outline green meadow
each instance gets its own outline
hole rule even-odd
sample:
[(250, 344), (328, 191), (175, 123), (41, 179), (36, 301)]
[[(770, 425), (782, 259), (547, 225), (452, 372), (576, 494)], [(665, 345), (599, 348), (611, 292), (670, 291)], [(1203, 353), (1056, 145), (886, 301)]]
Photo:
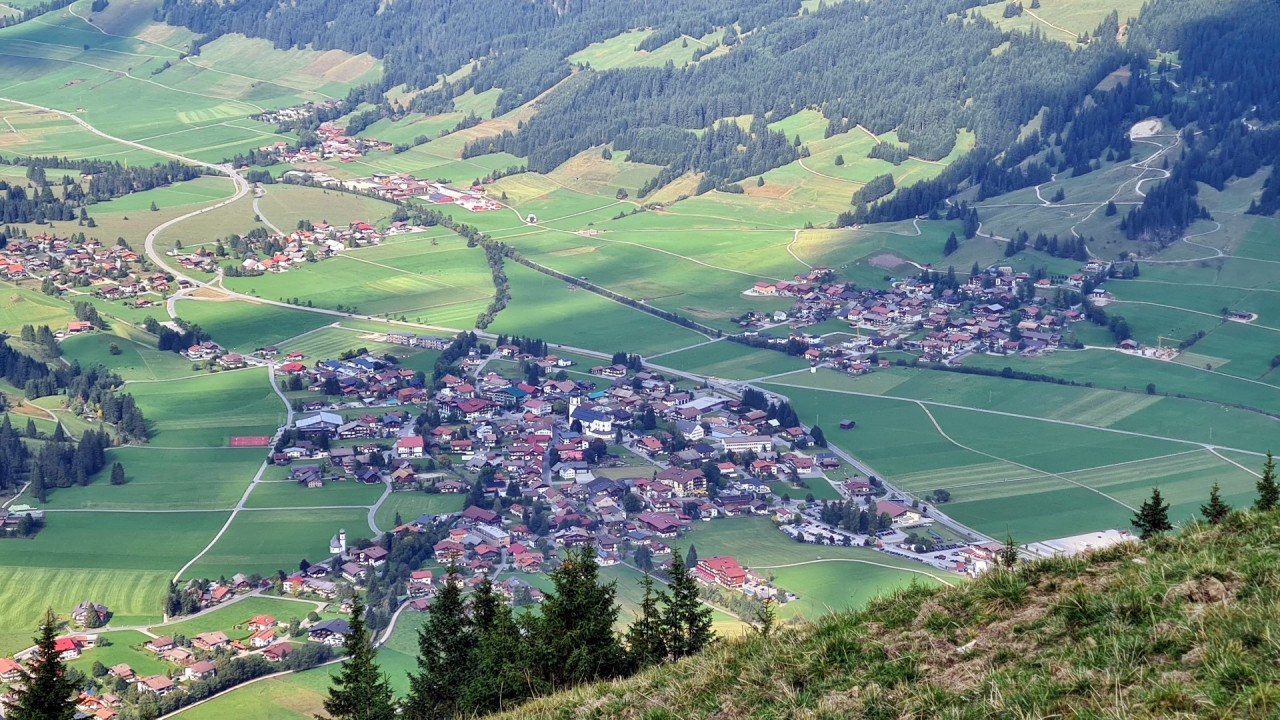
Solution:
[(285, 417), (285, 408), (270, 386), (266, 370), (259, 367), (198, 376), (177, 381), (161, 381), (149, 383), (135, 383), (128, 386), (147, 420), (150, 446), (159, 448), (212, 447), (225, 447), (232, 435), (272, 435)]
[(265, 575), (280, 570), (293, 571), (302, 559), (317, 561), (328, 557), (330, 538), (343, 528), (347, 530), (349, 544), (353, 544), (357, 538), (370, 536), (366, 510), (338, 509), (304, 510), (283, 509), (239, 512), (229, 529), (202, 558), (184, 574), (188, 578), (230, 576), (236, 573), (257, 573)]
[[(51, 490), (43, 507), (53, 509), (118, 510), (229, 510), (236, 505), (264, 460), (264, 451), (259, 448), (215, 448), (170, 450), (157, 447), (141, 446), (108, 449), (107, 454), (108, 465), (83, 487), (76, 486)], [(120, 462), (125, 470), (126, 484), (116, 486), (110, 485), (111, 464)]]

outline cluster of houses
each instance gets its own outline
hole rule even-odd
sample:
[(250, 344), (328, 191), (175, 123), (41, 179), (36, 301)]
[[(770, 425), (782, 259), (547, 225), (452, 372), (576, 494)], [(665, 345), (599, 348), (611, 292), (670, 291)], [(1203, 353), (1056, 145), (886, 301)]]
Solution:
[[(309, 229), (300, 229), (286, 235), (272, 235), (264, 239), (245, 237), (241, 239), (248, 244), (250, 251), (241, 264), (242, 269), (249, 272), (266, 272), (281, 273), (305, 262), (332, 257), (347, 249), (379, 244), (384, 236), (391, 236), (415, 232), (421, 229), (402, 221), (393, 222), (383, 233), (373, 226), (363, 221), (352, 221), (343, 227), (322, 222), (312, 224)], [(269, 242), (274, 251), (270, 253), (261, 251)]]
[[(1050, 292), (1060, 288), (1081, 291), (1091, 279), (1103, 278), (1114, 269), (1111, 263), (1091, 259), (1080, 271), (1056, 283), (1047, 278), (1033, 279), (1029, 273), (1015, 272), (1008, 266), (992, 266), (973, 275), (957, 288), (948, 287), (939, 291), (934, 282), (915, 276), (893, 281), (889, 289), (857, 289), (844, 284), (825, 282), (831, 274), (827, 268), (817, 268), (791, 282), (757, 282), (745, 295), (795, 298), (790, 312), (751, 312), (740, 321), (746, 338), (764, 338), (764, 344), (790, 348), (796, 340), (806, 346), (803, 357), (815, 365), (823, 363), (856, 375), (874, 370), (879, 363), (871, 358), (881, 350), (901, 350), (913, 353), (925, 361), (960, 364), (965, 356), (974, 353), (1039, 355), (1061, 346), (1067, 326), (1085, 318), (1081, 308), (1058, 309), (1046, 302)], [(833, 318), (846, 321), (855, 335), (830, 346), (823, 337), (803, 332), (804, 327)], [(792, 332), (785, 336), (765, 336), (759, 332), (770, 322), (787, 323)], [(1092, 289), (1090, 298), (1102, 304), (1109, 297), (1103, 289)]]
[[(139, 695), (163, 696), (182, 690), (187, 683), (212, 677), (218, 674), (214, 659), (221, 655), (259, 654), (269, 662), (278, 664), (298, 647), (291, 639), (290, 627), (269, 615), (259, 614), (236, 626), (251, 634), (234, 640), (224, 631), (206, 631), (187, 638), (172, 636), (154, 636), (140, 647), (173, 669), (168, 673), (149, 675), (138, 674), (128, 663), (120, 662), (107, 668), (106, 677), (115, 681), (117, 690), (122, 682), (133, 687)], [(78, 717), (90, 717), (100, 720), (114, 720), (125, 707), (125, 699), (111, 692), (81, 694), (77, 700)], [(302, 621), (309, 641), (337, 647), (350, 632), (349, 623), (340, 617), (313, 622)], [(99, 646), (97, 634), (74, 634), (58, 638), (54, 647), (63, 661), (71, 661)], [(27, 676), (23, 664), (31, 662), (34, 656), (33, 647), (13, 658), (0, 658), (0, 681), (11, 685), (23, 682)], [(83, 615), (94, 612), (106, 613), (105, 607), (85, 602), (73, 610), (73, 621), (83, 624)], [(2, 693), (0, 697), (0, 712), (14, 701), (12, 693)]]
[(125, 245), (115, 244), (109, 246), (95, 238), (78, 241), (43, 233), (26, 238), (12, 238), (0, 251), (0, 276), (14, 282), (29, 279), (49, 279), (62, 290), (74, 287), (89, 288), (93, 295), (109, 300), (128, 299), (140, 307), (146, 307), (159, 300), (144, 295), (163, 295), (171, 291), (172, 281), (162, 273), (137, 273), (132, 265), (146, 260)]
[(284, 141), (278, 141), (270, 145), (260, 147), (259, 152), (271, 155), (279, 162), (293, 164), (335, 161), (346, 163), (351, 162), (371, 151), (390, 151), (393, 147), (391, 143), (370, 138), (348, 137), (345, 129), (333, 122), (324, 122), (316, 129), (317, 143), (304, 147), (295, 147)]
[(400, 201), (414, 198), (436, 205), (456, 205), (473, 212), (480, 212), (498, 210), (502, 205), (486, 196), (483, 188), (474, 186), (466, 190), (460, 190), (452, 187), (443, 182), (420, 179), (410, 174), (398, 173), (396, 174), (375, 174), (369, 177), (341, 182), (346, 188), (360, 192), (371, 192), (388, 199)]

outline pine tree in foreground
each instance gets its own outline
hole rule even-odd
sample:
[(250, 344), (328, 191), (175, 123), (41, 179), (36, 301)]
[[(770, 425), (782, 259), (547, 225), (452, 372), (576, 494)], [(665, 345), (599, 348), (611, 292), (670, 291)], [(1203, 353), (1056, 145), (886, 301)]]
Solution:
[(1262, 474), (1256, 485), (1258, 496), (1254, 504), (1254, 509), (1260, 511), (1268, 511), (1276, 509), (1280, 501), (1280, 488), (1277, 484), (1275, 472), (1275, 464), (1271, 452), (1267, 452)]
[(404, 716), (413, 720), (428, 720), (452, 717), (458, 712), (462, 692), (471, 680), (472, 660), (474, 645), (471, 620), (466, 614), (456, 566), (451, 565), (429, 609), (426, 621), (418, 633), (419, 654), (417, 660), (418, 673), (410, 673), (410, 690), (403, 707)]
[(678, 552), (673, 552), (673, 558), (671, 562), (669, 587), (670, 599), (662, 615), (666, 639), (666, 649), (673, 658), (680, 658), (697, 652), (714, 640), (711, 609), (701, 603), (697, 584), (682, 561)]
[(375, 653), (364, 618), (365, 608), (358, 595), (353, 598), (352, 616), (350, 622), (350, 633), (345, 637), (344, 648), (346, 657), (341, 670), (333, 679), (328, 696), (322, 703), (326, 715), (317, 715), (318, 720), (394, 720), (397, 714), (392, 690), (387, 675), (382, 673), (375, 660)]
[(1209, 500), (1206, 504), (1200, 506), (1200, 512), (1205, 519), (1212, 525), (1216, 525), (1221, 523), (1231, 511), (1231, 507), (1221, 500), (1219, 492), (1219, 484), (1215, 482), (1211, 488)]
[(533, 690), (527, 665), (528, 651), (511, 609), (495, 591), (492, 583), (486, 574), (472, 597), (472, 615), (476, 636), (472, 658), (473, 674), (462, 695), (461, 710), (466, 715), (487, 713), (507, 709), (529, 697)]
[(535, 654), (532, 666), (540, 670), (551, 687), (557, 688), (572, 684), (618, 676), (625, 668), (625, 655), (618, 637), (613, 630), (619, 610), (615, 600), (616, 582), (600, 583), (593, 548), (585, 547), (569, 553), (560, 566), (550, 573), (553, 588), (541, 605), (541, 617), (531, 624), (531, 647)]
[(654, 590), (654, 584), (650, 575), (646, 573), (643, 580), (644, 593), (639, 614), (627, 630), (626, 641), (631, 666), (637, 670), (666, 660), (667, 652), (659, 604), (669, 602), (666, 593)]
[(56, 648), (56, 632), (57, 620), (51, 609), (47, 609), (36, 640), (36, 648), (32, 671), (28, 673), (22, 688), (14, 690), (16, 701), (5, 716), (10, 720), (71, 720), (76, 714), (74, 700), (76, 688), (66, 675), (66, 669)]
[(1132, 524), (1139, 530), (1141, 538), (1146, 539), (1172, 529), (1168, 516), (1169, 504), (1164, 502), (1158, 488), (1153, 488), (1151, 496), (1134, 514)]

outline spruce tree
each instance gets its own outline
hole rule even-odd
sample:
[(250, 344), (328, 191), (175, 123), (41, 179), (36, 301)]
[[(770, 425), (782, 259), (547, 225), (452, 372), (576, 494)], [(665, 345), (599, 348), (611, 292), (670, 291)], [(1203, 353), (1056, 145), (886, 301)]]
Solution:
[(713, 640), (711, 608), (703, 606), (699, 598), (698, 587), (677, 551), (673, 556), (669, 573), (670, 577), (669, 587), (670, 599), (662, 615), (667, 650), (672, 657), (679, 658), (698, 652)]
[(379, 670), (364, 617), (365, 608), (358, 595), (353, 598), (352, 616), (350, 622), (350, 632), (346, 637), (343, 645), (346, 657), (341, 670), (333, 679), (328, 696), (322, 703), (326, 716), (316, 716), (322, 720), (326, 717), (335, 720), (393, 720), (397, 717), (393, 694), (388, 676)]
[(426, 720), (453, 716), (458, 710), (461, 695), (471, 678), (471, 663), (474, 644), (471, 619), (466, 615), (461, 589), (457, 582), (457, 568), (452, 564), (429, 609), (427, 619), (418, 634), (419, 654), (417, 660), (418, 673), (410, 673), (410, 690), (403, 707), (404, 717), (416, 720)]
[(1211, 488), (1208, 503), (1200, 506), (1200, 512), (1205, 519), (1212, 525), (1219, 525), (1231, 511), (1231, 507), (1222, 501), (1219, 494), (1219, 484), (1215, 482)]
[(651, 576), (646, 572), (643, 581), (644, 594), (640, 607), (640, 612), (628, 629), (626, 635), (626, 641), (629, 659), (632, 667), (637, 670), (663, 661), (667, 656), (667, 652), (661, 615), (658, 605), (670, 602), (665, 592), (655, 591)]
[(1168, 519), (1169, 504), (1164, 502), (1158, 489), (1154, 487), (1151, 496), (1134, 514), (1132, 523), (1139, 531), (1142, 538), (1147, 539), (1165, 531), (1171, 530), (1172, 526)]
[(16, 699), (6, 716), (10, 720), (71, 720), (76, 714), (74, 700), (76, 687), (66, 674), (66, 669), (56, 648), (56, 632), (57, 620), (51, 609), (47, 609), (36, 640), (36, 649), (33, 661), (34, 669), (27, 674), (22, 688), (14, 691)]
[(1005, 543), (999, 553), (999, 563), (1006, 568), (1012, 568), (1018, 562), (1018, 548), (1010, 532), (1007, 532)]
[(126, 481), (125, 473), (122, 464), (117, 462), (113, 464), (110, 477), (110, 485), (123, 485)]
[(531, 624), (535, 666), (541, 669), (552, 688), (615, 676), (624, 669), (624, 651), (613, 629), (619, 611), (615, 602), (616, 582), (600, 583), (593, 550), (589, 546), (569, 553), (561, 565), (549, 575), (554, 587), (541, 605), (541, 617)]
[(1256, 485), (1258, 496), (1254, 504), (1254, 509), (1260, 511), (1270, 511), (1275, 509), (1280, 502), (1280, 488), (1277, 484), (1275, 472), (1275, 464), (1271, 452), (1268, 451), (1261, 476)]
[(472, 615), (475, 631), (474, 649), (472, 655), (472, 676), (462, 695), (460, 711), (468, 715), (504, 710), (526, 699), (532, 692), (526, 660), (527, 654), (522, 635), (507, 604), (496, 594), (489, 578), (485, 575), (472, 597)]

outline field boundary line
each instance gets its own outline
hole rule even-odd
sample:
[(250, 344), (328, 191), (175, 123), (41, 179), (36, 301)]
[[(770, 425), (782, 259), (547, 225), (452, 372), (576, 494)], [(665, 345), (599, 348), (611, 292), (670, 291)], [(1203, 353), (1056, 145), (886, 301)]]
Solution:
[[(969, 411), (1081, 428), (1188, 445), (1193, 445), (1203, 449), (1219, 448), (1243, 454), (1261, 457), (1264, 453), (1233, 447), (1169, 437), (1041, 417), (926, 400), (922, 401), (903, 397), (829, 388), (825, 388), (776, 382), (770, 382), (769, 384), (797, 389), (883, 399)], [(790, 375), (805, 371), (798, 370), (781, 374)], [(1234, 376), (1226, 376), (1235, 379), (1248, 380)]]
[(1262, 477), (1260, 473), (1248, 468), (1218, 452), (1216, 448), (1210, 447), (1208, 449), (1210, 453), (1223, 460), (1258, 478)]
[(945, 439), (960, 448), (996, 460), (1012, 464), (1034, 472), (1040, 472), (1093, 492), (1114, 502), (1136, 513), (1137, 509), (1100, 490), (1055, 473), (1043, 470), (1006, 458), (1001, 458), (995, 455), (981, 451), (958, 442), (948, 435), (925, 405), (921, 401), (915, 402), (925, 413), (939, 434)]
[(952, 583), (944, 579), (922, 570), (900, 567), (868, 560), (852, 558), (825, 558), (771, 566), (752, 566), (751, 570), (774, 569), (779, 569), (831, 562), (848, 562), (866, 564), (895, 570), (923, 575), (939, 582), (949, 587), (955, 587)]

